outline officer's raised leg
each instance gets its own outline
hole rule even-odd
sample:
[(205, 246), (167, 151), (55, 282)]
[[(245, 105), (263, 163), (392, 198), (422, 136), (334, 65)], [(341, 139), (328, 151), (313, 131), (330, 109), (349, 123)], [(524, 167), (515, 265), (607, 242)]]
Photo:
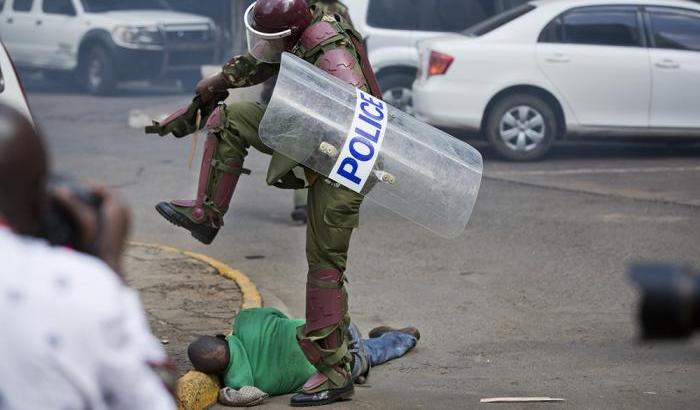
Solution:
[(250, 172), (243, 168), (243, 162), (250, 146), (268, 154), (273, 152), (261, 142), (258, 136), (258, 127), (265, 111), (265, 105), (254, 103), (237, 103), (228, 106), (220, 105), (210, 116), (206, 125), (208, 132), (205, 143), (196, 198), (192, 200), (177, 200), (159, 203), (156, 208), (159, 213), (169, 221), (190, 231), (193, 237), (206, 244), (210, 244), (223, 224), (223, 218), (228, 209), (240, 175)]

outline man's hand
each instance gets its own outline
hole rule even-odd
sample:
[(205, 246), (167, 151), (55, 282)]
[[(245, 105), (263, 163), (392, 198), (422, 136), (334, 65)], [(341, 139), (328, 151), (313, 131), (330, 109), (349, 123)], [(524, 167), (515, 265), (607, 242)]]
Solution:
[(202, 80), (198, 83), (195, 89), (195, 93), (199, 96), (203, 105), (207, 105), (212, 103), (216, 103), (225, 99), (228, 95), (228, 91), (229, 85), (227, 80), (223, 73), (220, 73)]
[(103, 187), (93, 187), (89, 190), (100, 200), (100, 208), (96, 209), (80, 200), (71, 189), (65, 186), (60, 186), (54, 191), (53, 195), (65, 208), (69, 212), (76, 223), (79, 231), (79, 238), (75, 249), (81, 252), (93, 254), (100, 258), (116, 272), (121, 274), (121, 256), (124, 249), (130, 228), (130, 218), (127, 206), (114, 194)]

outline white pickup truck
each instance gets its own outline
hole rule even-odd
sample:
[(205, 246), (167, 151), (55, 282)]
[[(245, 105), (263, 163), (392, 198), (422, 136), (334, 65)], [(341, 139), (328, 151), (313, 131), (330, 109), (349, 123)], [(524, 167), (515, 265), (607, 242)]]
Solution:
[(202, 65), (216, 63), (219, 40), (218, 32), (213, 21), (207, 17), (172, 11), (165, 0), (0, 0), (0, 36), (18, 67), (43, 71), (47, 76), (64, 81), (76, 81), (88, 92), (94, 94), (107, 94), (122, 80), (145, 80), (167, 77), (181, 79), (187, 88), (201, 78), (200, 69)]

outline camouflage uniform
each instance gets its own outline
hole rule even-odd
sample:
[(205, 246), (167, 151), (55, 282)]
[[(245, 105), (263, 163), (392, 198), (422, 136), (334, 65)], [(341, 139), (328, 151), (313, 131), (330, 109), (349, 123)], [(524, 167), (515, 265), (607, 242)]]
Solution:
[[(298, 335), (300, 345), (310, 361), (325, 376), (319, 384), (304, 388), (308, 392), (322, 391), (344, 385), (348, 379), (348, 365), (351, 357), (347, 350), (346, 332), (350, 322), (344, 276), (351, 234), (358, 225), (362, 196), (306, 169), (306, 178), (309, 182), (306, 251), (309, 269), (307, 280), (307, 304), (306, 325), (299, 328)], [(218, 185), (227, 179), (237, 180), (239, 175), (246, 171), (241, 167), (250, 147), (272, 156), (267, 174), (267, 183), (281, 188), (296, 189), (303, 188), (306, 183), (292, 172), (299, 164), (265, 146), (258, 136), (258, 128), (266, 109), (263, 103), (243, 102), (219, 107), (210, 117), (207, 124), (210, 133), (205, 149), (215, 150), (213, 160), (203, 162), (202, 173), (208, 180), (202, 208), (222, 224), (232, 192), (223, 192)], [(341, 5), (330, 5), (320, 2), (311, 2), (313, 20), (307, 32), (322, 23), (326, 29), (319, 31), (321, 42), (300, 40), (292, 49), (292, 53), (366, 91), (370, 91), (362, 69), (360, 54), (356, 48), (360, 37), (343, 15), (347, 15), (347, 9)], [(248, 54), (232, 58), (222, 70), (230, 88), (247, 87), (261, 83), (278, 73), (279, 64), (260, 62)], [(191, 203), (173, 201), (180, 212), (195, 220), (200, 216), (192, 214)], [(334, 66), (330, 57), (340, 55), (347, 59), (340, 65)], [(329, 7), (342, 9), (340, 14), (332, 13)]]

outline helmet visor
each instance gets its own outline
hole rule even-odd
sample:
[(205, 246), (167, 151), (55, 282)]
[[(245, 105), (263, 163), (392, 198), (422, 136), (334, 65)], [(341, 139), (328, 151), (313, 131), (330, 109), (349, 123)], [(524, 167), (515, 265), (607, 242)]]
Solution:
[(246, 27), (249, 54), (260, 61), (268, 63), (279, 63), (285, 47), (285, 38), (292, 34), (292, 30), (288, 29), (275, 33), (268, 33), (259, 31), (254, 28), (253, 10), (256, 3), (253, 3), (246, 11), (244, 19)]

